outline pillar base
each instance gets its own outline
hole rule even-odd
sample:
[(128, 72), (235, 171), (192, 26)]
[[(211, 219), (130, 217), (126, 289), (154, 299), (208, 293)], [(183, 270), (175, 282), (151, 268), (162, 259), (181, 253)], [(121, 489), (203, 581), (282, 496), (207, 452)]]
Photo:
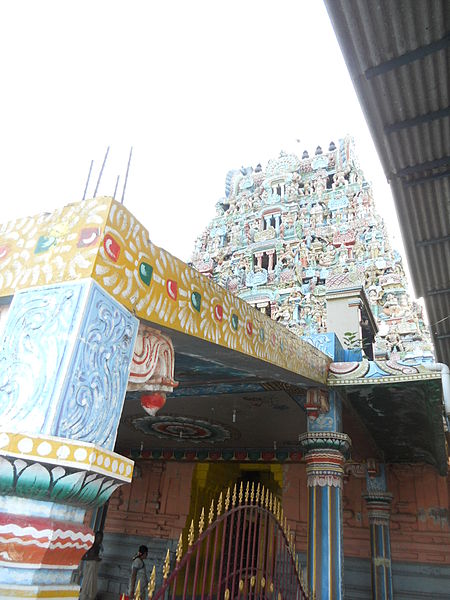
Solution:
[(82, 557), (94, 541), (94, 532), (83, 524), (86, 509), (102, 506), (118, 486), (131, 481), (133, 461), (93, 444), (55, 437), (2, 432), (0, 439), (0, 598), (78, 598), (79, 588), (71, 583), (73, 571), (77, 568)]

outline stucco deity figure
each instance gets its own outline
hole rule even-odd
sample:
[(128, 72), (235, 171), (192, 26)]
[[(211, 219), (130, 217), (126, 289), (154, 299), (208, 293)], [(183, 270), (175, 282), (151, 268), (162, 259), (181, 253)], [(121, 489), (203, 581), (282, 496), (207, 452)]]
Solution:
[(400, 336), (395, 326), (393, 326), (385, 337), (387, 344), (390, 353), (399, 352), (404, 352), (404, 347)]

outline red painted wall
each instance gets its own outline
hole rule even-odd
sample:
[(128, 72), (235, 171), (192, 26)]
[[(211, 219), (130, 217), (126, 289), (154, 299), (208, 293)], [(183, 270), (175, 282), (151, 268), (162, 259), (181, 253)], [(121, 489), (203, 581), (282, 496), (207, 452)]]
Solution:
[[(450, 478), (440, 477), (431, 466), (392, 465), (387, 467), (388, 489), (394, 494), (391, 521), (392, 560), (425, 563), (450, 563), (450, 521), (449, 512)], [(158, 462), (139, 462), (143, 474), (130, 485), (119, 488), (111, 499), (105, 528), (107, 532), (122, 533), (168, 539), (177, 539), (184, 526), (189, 512), (192, 476), (195, 467), (194, 463)], [(368, 515), (362, 495), (365, 489), (365, 480), (350, 476), (344, 485), (343, 502), (344, 536), (344, 551), (346, 556), (365, 558), (370, 558)], [(284, 465), (283, 482), (283, 507), (291, 528), (295, 533), (297, 550), (305, 552), (307, 541), (307, 493), (305, 465), (301, 464)]]
[[(450, 478), (440, 477), (431, 466), (390, 465), (387, 470), (389, 491), (394, 495), (392, 507), (391, 524), (391, 547), (393, 560), (426, 563), (443, 563), (450, 564), (450, 517), (449, 512)], [(365, 489), (365, 480), (350, 476), (344, 485), (343, 500), (344, 542), (344, 552), (346, 556), (365, 558), (370, 558), (368, 515), (362, 495)], [(295, 530), (297, 548), (305, 553), (307, 540), (307, 513), (306, 470), (303, 464), (284, 466), (284, 483), (283, 506), (291, 527)]]
[(121, 486), (113, 495), (110, 501), (105, 526), (105, 532), (120, 533), (168, 539), (177, 539), (184, 526), (189, 509), (192, 476), (195, 465), (190, 463), (162, 462), (152, 462), (139, 462), (141, 476), (137, 478), (129, 485)]

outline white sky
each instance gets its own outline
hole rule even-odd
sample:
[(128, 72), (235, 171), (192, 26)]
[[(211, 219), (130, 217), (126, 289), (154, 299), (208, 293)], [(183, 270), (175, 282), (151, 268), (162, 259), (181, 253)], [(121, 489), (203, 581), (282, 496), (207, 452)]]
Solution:
[(107, 145), (112, 146), (98, 195), (112, 195), (118, 173), (123, 183), (130, 145), (134, 147), (125, 205), (148, 227), (152, 241), (188, 261), (194, 241), (215, 214), (215, 202), (224, 195), (224, 178), (229, 169), (262, 163), (278, 155), (280, 150), (313, 153), (318, 143), (324, 147), (348, 133), (354, 136), (365, 176), (374, 183), (376, 204), (395, 237), (394, 246), (401, 248), (392, 199), (322, 0), (163, 0), (75, 0), (18, 0), (0, 4), (1, 95), (0, 100), (0, 222), (64, 205), (82, 198), (91, 158), (95, 163), (88, 196), (92, 195)]

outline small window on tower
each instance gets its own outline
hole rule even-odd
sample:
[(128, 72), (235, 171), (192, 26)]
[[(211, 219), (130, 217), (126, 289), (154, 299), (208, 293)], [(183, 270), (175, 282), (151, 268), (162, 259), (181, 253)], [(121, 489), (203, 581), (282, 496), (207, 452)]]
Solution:
[(264, 252), (262, 259), (262, 268), (267, 270), (269, 265), (269, 258), (267, 254), (265, 253)]

